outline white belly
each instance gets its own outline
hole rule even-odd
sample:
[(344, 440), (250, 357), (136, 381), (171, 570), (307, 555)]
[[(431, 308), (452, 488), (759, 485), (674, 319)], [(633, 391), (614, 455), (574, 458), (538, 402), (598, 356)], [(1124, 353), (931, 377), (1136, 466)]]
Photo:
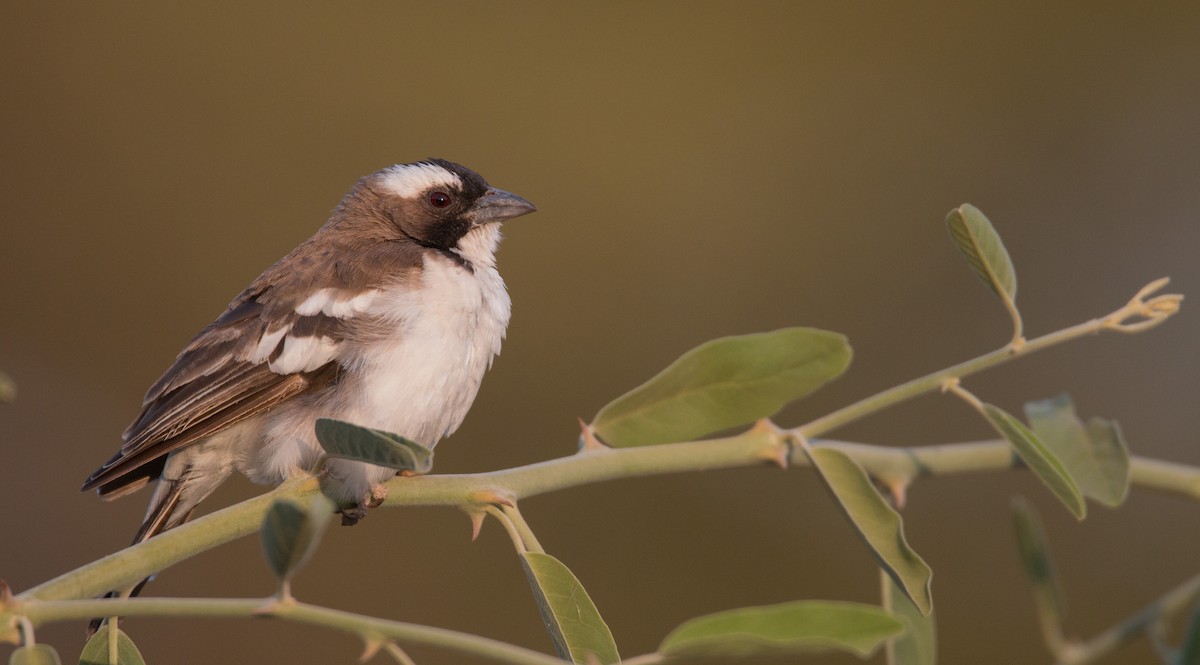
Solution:
[[(311, 467), (321, 453), (313, 431), (313, 413), (393, 432), (431, 448), (459, 427), (475, 397), (483, 375), (500, 349), (512, 307), (503, 282), (493, 266), (480, 264), (472, 273), (444, 256), (434, 255), (427, 258), (421, 276), (422, 288), (383, 289), (370, 307), (369, 314), (382, 319), (386, 330), (395, 325), (395, 334), (363, 344), (347, 342), (337, 361), (344, 367), (335, 388), (294, 400), (268, 414), (264, 421), (263, 445), (245, 463), (241, 471), (258, 482), (275, 483)], [(331, 460), (326, 466), (341, 498), (357, 502), (374, 485), (396, 474), (393, 470), (345, 460)]]

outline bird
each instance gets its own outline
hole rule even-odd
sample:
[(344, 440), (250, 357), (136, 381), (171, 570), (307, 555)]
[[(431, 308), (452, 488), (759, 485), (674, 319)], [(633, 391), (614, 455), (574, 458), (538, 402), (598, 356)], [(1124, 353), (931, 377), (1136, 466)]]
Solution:
[[(495, 260), (502, 222), (537, 210), (526, 198), (491, 186), (475, 171), (451, 161), (432, 158), (385, 168), (358, 180), (319, 230), (255, 279), (215, 320), (196, 335), (144, 397), (141, 411), (124, 433), (119, 451), (86, 479), (81, 491), (95, 490), (102, 499), (113, 500), (154, 483), (147, 512), (133, 539), (134, 545), (185, 522), (202, 501), (236, 471), (261, 484), (274, 485), (310, 472), (323, 456), (315, 434), (315, 420), (326, 417), (399, 434), (430, 449), (460, 426), (504, 340), (512, 305)], [(382, 500), (381, 487), (397, 471), (359, 461), (330, 458), (321, 466), (326, 494), (343, 506), (343, 522), (352, 524)]]

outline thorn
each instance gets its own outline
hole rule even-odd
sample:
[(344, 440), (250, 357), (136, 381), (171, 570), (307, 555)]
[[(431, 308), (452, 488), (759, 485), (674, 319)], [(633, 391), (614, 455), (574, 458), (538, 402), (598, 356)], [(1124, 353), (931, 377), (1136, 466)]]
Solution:
[(468, 513), (470, 519), (472, 524), (472, 534), (471, 538), (472, 542), (476, 541), (481, 531), (482, 526), (486, 518), (486, 511), (472, 511)]
[(754, 426), (750, 430), (751, 432), (773, 434), (782, 434), (783, 430), (776, 425), (770, 418), (761, 418), (755, 422)]
[(9, 586), (4, 580), (0, 579), (0, 610), (5, 609), (12, 600), (11, 588)]
[(596, 436), (594, 432), (594, 428), (580, 417), (578, 417), (581, 433), (579, 441), (579, 447), (581, 451), (590, 451), (607, 450), (611, 448), (600, 441)]
[(376, 655), (383, 647), (385, 643), (383, 640), (374, 637), (370, 638), (364, 638), (364, 650), (358, 659), (360, 663), (365, 663)]
[(515, 507), (515, 499), (507, 493), (503, 494), (495, 490), (479, 490), (471, 494), (471, 500), (477, 504), (499, 506)]
[(886, 481), (886, 487), (891, 495), (893, 500), (894, 506), (897, 511), (903, 510), (906, 505), (907, 497), (907, 482), (900, 480), (890, 480)]

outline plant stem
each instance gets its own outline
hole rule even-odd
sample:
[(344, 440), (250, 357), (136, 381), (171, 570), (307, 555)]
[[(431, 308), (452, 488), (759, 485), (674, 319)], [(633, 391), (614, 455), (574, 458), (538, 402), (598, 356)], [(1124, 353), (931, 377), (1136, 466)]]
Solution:
[[(1181, 295), (1164, 295), (1143, 301), (1167, 282), (1160, 279), (1139, 291), (1129, 303), (1111, 314), (989, 353), (884, 391), (789, 431), (758, 427), (735, 437), (623, 449), (585, 449), (572, 456), (506, 470), (479, 474), (423, 476), (393, 479), (387, 483), (388, 495), (384, 505), (454, 506), (478, 510), (481, 496), (511, 496), (513, 500), (605, 480), (705, 470), (760, 466), (769, 461), (779, 461), (779, 451), (790, 436), (813, 441), (817, 436), (862, 417), (946, 385), (958, 379), (1024, 355), (1103, 330), (1140, 333), (1177, 312)], [(268, 506), (277, 498), (305, 498), (319, 491), (318, 479), (312, 477), (284, 484), (273, 491), (209, 515), (108, 556), (23, 592), (17, 600), (56, 600), (92, 597), (113, 589), (124, 588), (183, 559), (258, 530)], [(910, 448), (814, 442), (841, 447), (873, 476), (892, 480), (926, 475), (1013, 468), (1016, 464), (1007, 444), (977, 443)], [(1200, 468), (1134, 458), (1133, 483), (1200, 497)], [(794, 449), (788, 462), (793, 465), (808, 465), (803, 450)]]
[(526, 551), (541, 553), (545, 552), (540, 543), (520, 512), (516, 505), (505, 505), (500, 507), (500, 509), (504, 515), (509, 519), (519, 535)]
[(562, 661), (555, 657), (521, 647), (474, 635), (446, 629), (383, 619), (296, 602), (279, 603), (276, 598), (258, 599), (125, 598), (127, 599), (41, 601), (22, 602), (16, 609), (36, 625), (54, 622), (81, 620), (104, 615), (227, 618), (269, 617), (324, 627), (359, 635), (366, 639), (396, 639), (409, 643), (443, 648), (489, 658), (496, 661), (518, 665), (562, 665)]
[[(775, 446), (774, 436), (757, 429), (736, 437), (645, 447), (587, 452), (517, 468), (487, 473), (408, 477), (389, 480), (386, 505), (474, 507), (476, 493), (500, 489), (516, 498), (525, 498), (604, 480), (715, 469), (765, 466), (764, 453)], [(320, 490), (315, 477), (295, 483), (287, 484), (265, 494), (221, 510), (69, 572), (19, 594), (17, 600), (87, 598), (134, 583), (202, 551), (257, 531), (269, 506), (278, 497), (303, 499)], [(904, 448), (835, 441), (812, 441), (812, 445), (838, 447), (876, 477), (943, 475), (1004, 470), (1022, 466), (1005, 441), (970, 442)], [(1200, 499), (1200, 468), (1134, 456), (1131, 460), (1133, 484)], [(793, 466), (808, 466), (808, 460), (798, 447), (788, 461)]]
[(854, 403), (797, 428), (796, 433), (812, 439), (860, 418), (928, 392), (939, 389), (948, 382), (965, 377), (1016, 358), (1072, 340), (1106, 331), (1133, 333), (1145, 331), (1158, 325), (1178, 312), (1183, 296), (1175, 294), (1164, 294), (1145, 300), (1170, 282), (1167, 278), (1154, 281), (1139, 290), (1127, 304), (1104, 317), (1094, 319), (1030, 340), (1021, 339), (1019, 330), (1011, 342), (998, 350), (910, 381)]
[(1011, 343), (999, 349), (978, 357), (909, 381), (837, 410), (797, 428), (797, 432), (810, 438), (819, 436), (856, 420), (926, 393), (941, 389), (948, 382), (968, 376), (1020, 357), (1078, 338), (1099, 333), (1104, 327), (1107, 317), (1095, 319), (1015, 345)]

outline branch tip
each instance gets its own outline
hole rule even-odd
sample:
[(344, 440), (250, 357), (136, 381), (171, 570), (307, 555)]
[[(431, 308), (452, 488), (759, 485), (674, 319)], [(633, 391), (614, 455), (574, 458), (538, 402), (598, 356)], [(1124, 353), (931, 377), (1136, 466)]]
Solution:
[(1170, 277), (1162, 277), (1151, 282), (1138, 291), (1132, 300), (1140, 300), (1162, 289), (1170, 283)]
[(1146, 299), (1169, 283), (1169, 278), (1164, 277), (1154, 281), (1139, 290), (1126, 305), (1102, 320), (1100, 328), (1128, 334), (1143, 332), (1159, 325), (1179, 311), (1184, 297), (1182, 294), (1162, 294), (1149, 299)]

